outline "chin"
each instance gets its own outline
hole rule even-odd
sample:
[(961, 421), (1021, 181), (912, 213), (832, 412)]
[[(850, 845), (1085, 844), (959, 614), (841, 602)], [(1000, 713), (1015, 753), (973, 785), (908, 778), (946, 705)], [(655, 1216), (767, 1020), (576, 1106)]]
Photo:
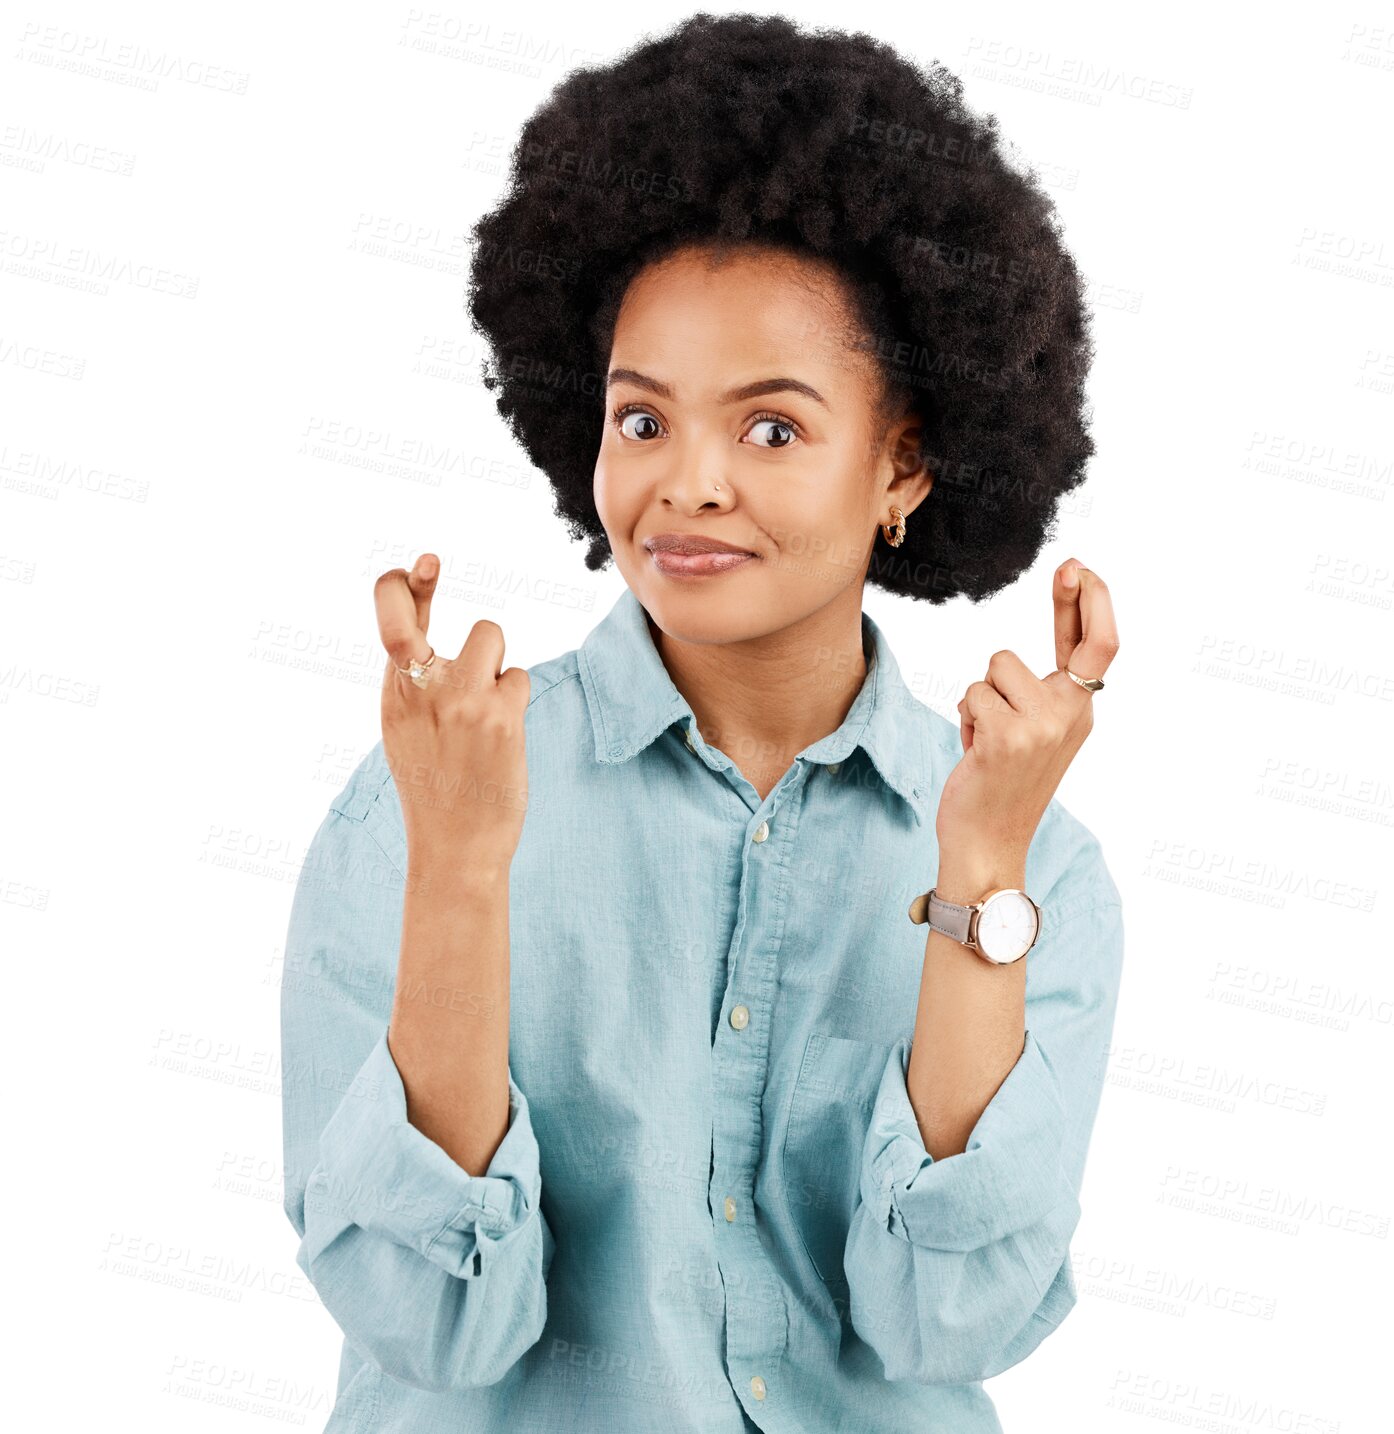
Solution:
[(779, 629), (784, 624), (772, 618), (772, 609), (747, 595), (719, 600), (709, 592), (693, 590), (674, 593), (655, 593), (651, 585), (647, 591), (636, 589), (636, 594), (655, 625), (670, 639), (690, 644), (719, 645), (761, 637)]

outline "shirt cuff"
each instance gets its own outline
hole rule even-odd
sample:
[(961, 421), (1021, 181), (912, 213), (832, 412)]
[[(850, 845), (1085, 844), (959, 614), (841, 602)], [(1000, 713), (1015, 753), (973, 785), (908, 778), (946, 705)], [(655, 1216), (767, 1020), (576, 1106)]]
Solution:
[(861, 1197), (882, 1227), (917, 1246), (960, 1252), (976, 1250), (1037, 1224), (1070, 1195), (1060, 1159), (1065, 1120), (1057, 1082), (1040, 1046), (1028, 1028), (1022, 1052), (974, 1126), (964, 1151), (936, 1161), (924, 1146), (906, 1084), (911, 1039), (903, 1038), (894, 1045), (883, 1073), (866, 1138), (861, 1173)]
[(516, 1235), (539, 1208), (541, 1187), (539, 1153), (526, 1098), (509, 1074), (509, 1126), (484, 1175), (472, 1176), (408, 1120), (405, 1089), (383, 1030), (319, 1138), (323, 1185), (317, 1196), (355, 1224), (412, 1249), (455, 1276), (466, 1279), (482, 1275), (497, 1249)]

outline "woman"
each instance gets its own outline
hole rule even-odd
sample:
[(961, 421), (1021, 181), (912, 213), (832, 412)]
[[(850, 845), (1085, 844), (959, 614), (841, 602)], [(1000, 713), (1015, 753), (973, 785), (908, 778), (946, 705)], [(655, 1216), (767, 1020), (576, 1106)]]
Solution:
[(1052, 578), (1056, 670), (1040, 678), (1012, 651), (997, 651), (958, 704), (959, 731), (914, 696), (862, 598), (865, 583), (935, 604), (999, 591), (1032, 564), (1092, 448), (1080, 411), (1089, 348), (1077, 277), (1040, 193), (1000, 158), (992, 123), (964, 112), (952, 76), (918, 70), (869, 37), (804, 33), (784, 18), (698, 16), (608, 68), (572, 74), (524, 129), (509, 196), (477, 226), (471, 307), (494, 352), (498, 402), (597, 568), (612, 558), (627, 587), (580, 647), (527, 669), (505, 668), (502, 629), (479, 620), (454, 658), (430, 645), (436, 554), (379, 577), (374, 595), (384, 649), (383, 732), (315, 834), (292, 911), (283, 1002), (287, 1211), (301, 1239), (298, 1260), (345, 1335), (332, 1430), (990, 1431), (1001, 1428), (981, 1381), (1028, 1356), (1076, 1302), (1068, 1254), (1121, 975), (1122, 909), (1098, 842), (1053, 796), (1091, 727), (1094, 695), (1119, 644), (1106, 585), (1072, 558)]

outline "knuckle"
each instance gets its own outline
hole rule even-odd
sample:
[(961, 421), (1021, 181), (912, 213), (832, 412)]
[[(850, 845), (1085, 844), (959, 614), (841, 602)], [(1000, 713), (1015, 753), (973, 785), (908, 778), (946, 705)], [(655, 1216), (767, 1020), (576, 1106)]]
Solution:
[(467, 664), (461, 664), (451, 670), (451, 685), (466, 705), (471, 705), (481, 692), (484, 685)]
[(512, 716), (502, 704), (489, 702), (479, 716), (477, 726), (482, 733), (495, 740), (506, 738), (511, 734), (513, 723)]

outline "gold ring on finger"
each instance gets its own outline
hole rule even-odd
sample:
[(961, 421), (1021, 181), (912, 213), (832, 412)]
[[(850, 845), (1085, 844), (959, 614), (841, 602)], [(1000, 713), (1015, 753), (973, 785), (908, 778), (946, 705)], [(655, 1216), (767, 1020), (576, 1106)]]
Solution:
[(419, 688), (424, 688), (428, 685), (429, 679), (426, 675), (427, 669), (436, 661), (436, 654), (432, 648), (429, 658), (424, 661), (412, 659), (407, 668), (397, 667), (399, 672), (409, 676), (411, 681)]

